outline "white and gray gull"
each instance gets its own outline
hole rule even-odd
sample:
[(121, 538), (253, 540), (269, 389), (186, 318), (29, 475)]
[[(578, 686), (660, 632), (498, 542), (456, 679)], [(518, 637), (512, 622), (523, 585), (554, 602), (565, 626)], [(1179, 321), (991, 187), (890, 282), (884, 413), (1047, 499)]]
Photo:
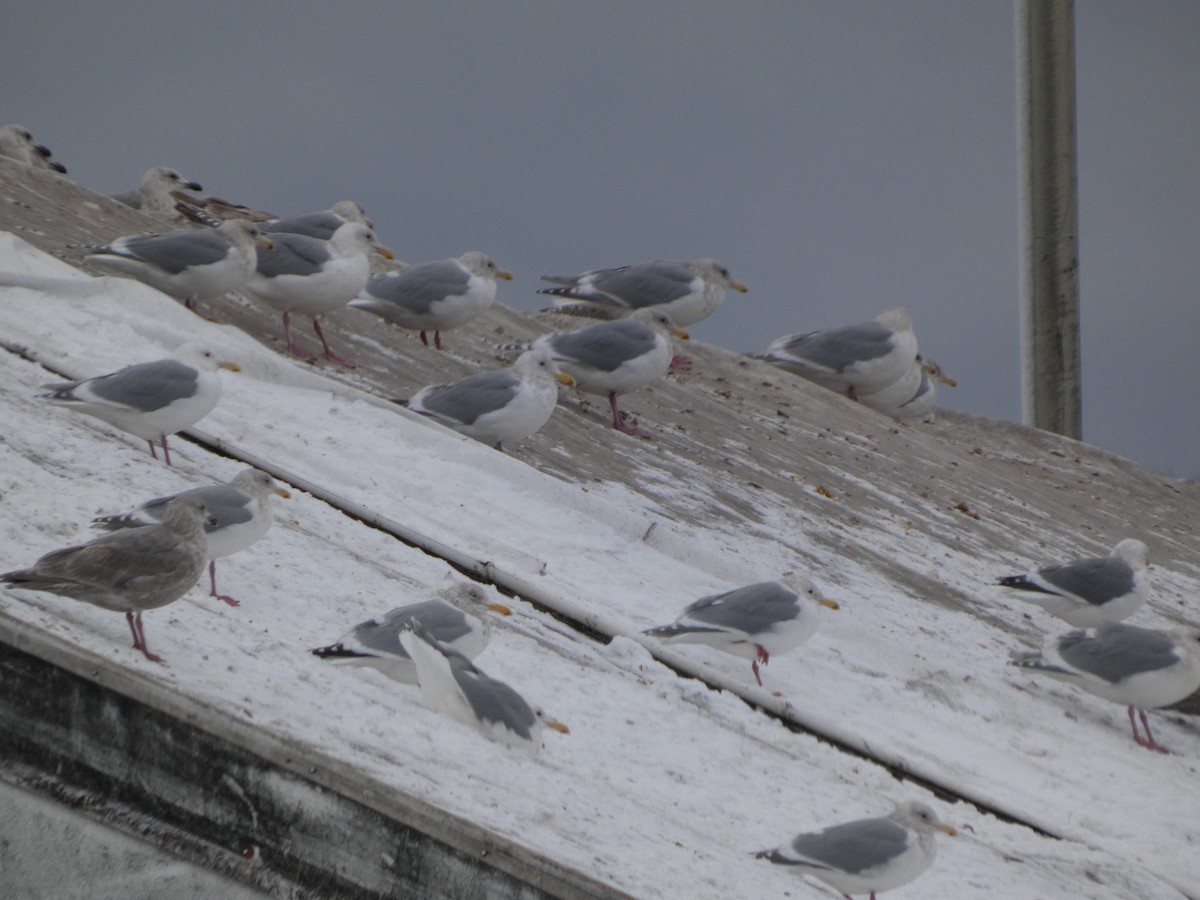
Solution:
[(244, 220), (228, 220), (211, 229), (122, 237), (105, 246), (92, 247), (87, 260), (100, 266), (125, 273), (184, 303), (194, 311), (198, 302), (214, 299), (244, 286), (255, 270), (257, 246), (272, 251), (275, 245), (251, 222)]
[(203, 187), (196, 182), (187, 180), (175, 170), (165, 166), (155, 166), (146, 171), (136, 189), (111, 195), (111, 198), (123, 204), (150, 214), (172, 217), (176, 214), (176, 199), (171, 193), (181, 188), (191, 191), (200, 191)]
[(196, 423), (215, 407), (223, 391), (217, 368), (238, 371), (236, 363), (220, 360), (216, 352), (201, 343), (181, 344), (174, 357), (132, 365), (108, 374), (81, 381), (44, 385), (51, 392), (42, 396), (54, 403), (97, 418), (147, 441), (152, 454), (156, 459), (155, 442), (161, 443), (167, 465), (171, 465), (167, 437)]
[(594, 270), (571, 276), (540, 276), (543, 280), (555, 283), (557, 287), (542, 289), (537, 292), (553, 296), (555, 305), (565, 311), (577, 306), (610, 315), (622, 315), (638, 309), (656, 307), (667, 313), (678, 327), (687, 327), (711, 316), (724, 300), (728, 288), (745, 294), (747, 287), (732, 277), (726, 267), (711, 259), (703, 258), (692, 260), (659, 259), (620, 267)]
[(1014, 590), (1020, 599), (1038, 606), (1069, 624), (1084, 628), (1120, 621), (1130, 616), (1145, 603), (1149, 594), (1147, 545), (1140, 540), (1124, 539), (1117, 544), (1108, 556), (1083, 558), (1058, 565), (1044, 567), (1032, 572), (1000, 578), (997, 585)]
[(822, 596), (822, 592), (810, 578), (789, 572), (778, 582), (763, 582), (700, 598), (686, 607), (674, 623), (645, 630), (644, 634), (661, 639), (666, 643), (699, 643), (752, 661), (752, 670), (758, 684), (763, 685), (758, 663), (767, 664), (771, 657), (791, 650), (808, 640), (820, 625), (819, 608), (839, 609), (838, 603)]
[(268, 474), (253, 468), (246, 468), (228, 483), (195, 488), (147, 501), (129, 512), (95, 518), (92, 524), (94, 528), (109, 532), (163, 523), (169, 503), (179, 496), (196, 496), (204, 502), (214, 519), (204, 527), (209, 567), (211, 596), (232, 606), (238, 606), (239, 602), (232, 597), (218, 592), (215, 577), (215, 560), (245, 550), (263, 537), (271, 527), (273, 516), (270, 500), (272, 494), (288, 499), (291, 495), (287, 490), (278, 486)]
[[(1013, 655), (1012, 664), (1074, 685), (1103, 699), (1126, 706), (1135, 742), (1149, 749), (1164, 753), (1169, 752), (1154, 740), (1145, 710), (1171, 705), (1187, 698), (1200, 689), (1200, 627), (1179, 627), (1169, 631), (1143, 628), (1122, 623), (1107, 623), (1094, 629), (1070, 631), (1048, 642), (1041, 652), (1024, 652)], [(1144, 740), (1139, 734), (1134, 712), (1139, 715), (1146, 732)]]
[(512, 610), (503, 604), (489, 600), (483, 589), (475, 584), (458, 584), (433, 599), (396, 608), (379, 617), (359, 623), (333, 644), (313, 649), (312, 653), (321, 659), (336, 665), (358, 666), (376, 669), (392, 679), (407, 684), (418, 684), (416, 664), (400, 642), (400, 631), (413, 621), (419, 622), (431, 638), (473, 661), (487, 646), (492, 631), (491, 614), (509, 617)]
[(411, 265), (401, 270), (371, 276), (361, 294), (348, 305), (369, 311), (398, 326), (419, 332), (422, 343), (428, 347), (427, 331), (433, 331), (435, 348), (442, 350), (441, 332), (462, 326), (485, 312), (494, 304), (497, 293), (496, 279), (512, 280), (512, 273), (500, 268), (490, 256), (478, 251), (470, 251), (458, 257)]
[(853, 894), (869, 893), (871, 900), (880, 892), (900, 887), (916, 879), (930, 867), (936, 856), (935, 830), (953, 836), (957, 833), (954, 828), (941, 822), (933, 810), (924, 803), (911, 801), (898, 804), (889, 815), (846, 822), (814, 832), (801, 833), (778, 847), (756, 853), (756, 857), (780, 865), (793, 867), (797, 872), (813, 876), (849, 897)]

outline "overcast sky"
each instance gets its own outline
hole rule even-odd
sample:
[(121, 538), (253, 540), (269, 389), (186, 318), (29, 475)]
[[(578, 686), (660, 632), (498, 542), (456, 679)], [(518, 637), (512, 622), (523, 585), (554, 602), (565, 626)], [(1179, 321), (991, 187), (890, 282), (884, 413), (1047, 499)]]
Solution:
[[(716, 257), (751, 288), (692, 330), (695, 337), (741, 351), (759, 350), (778, 335), (869, 319), (893, 304), (910, 308), (922, 348), (961, 383), (939, 397), (946, 407), (1020, 421), (1014, 12), (1011, 2), (677, 0), (237, 3), (212, 0), (204, 4), (22, 2), (9, 7), (0, 70), (0, 123), (21, 122), (50, 147), (78, 182), (106, 193), (129, 189), (150, 165), (169, 164), (221, 196), (284, 214), (319, 208), (348, 197), (364, 203), (382, 239), (410, 263), (484, 249), (518, 276), (501, 287), (500, 301), (525, 310), (542, 306), (537, 277), (665, 257)], [(1084, 430), (1085, 440), (1179, 476), (1200, 477), (1200, 381), (1195, 346), (1200, 336), (1200, 2), (1089, 0), (1076, 6), (1079, 133)]]

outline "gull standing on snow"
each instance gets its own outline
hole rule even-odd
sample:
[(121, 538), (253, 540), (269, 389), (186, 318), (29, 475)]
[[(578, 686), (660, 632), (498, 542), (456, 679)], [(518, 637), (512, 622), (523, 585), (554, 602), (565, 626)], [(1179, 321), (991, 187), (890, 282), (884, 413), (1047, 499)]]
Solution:
[(1123, 620), (1131, 615), (1146, 602), (1149, 594), (1148, 570), (1148, 548), (1141, 540), (1125, 539), (1116, 545), (1109, 556), (1081, 559), (1059, 565), (1045, 567), (1030, 573), (1001, 577), (997, 585), (1016, 590), (1018, 598), (1039, 606), (1051, 614), (1076, 627), (1085, 628)]
[(52, 392), (42, 396), (54, 403), (100, 419), (148, 442), (152, 454), (156, 459), (155, 442), (161, 442), (166, 464), (171, 465), (167, 437), (196, 423), (213, 409), (223, 392), (217, 369), (240, 371), (235, 363), (219, 360), (214, 351), (199, 343), (186, 343), (178, 348), (174, 357), (133, 365), (111, 373), (82, 381), (43, 385)]
[(377, 618), (360, 623), (331, 645), (314, 649), (311, 653), (333, 664), (372, 667), (395, 681), (418, 685), (417, 666), (400, 642), (400, 631), (412, 621), (419, 622), (429, 637), (473, 661), (489, 643), (492, 627), (490, 612), (502, 616), (511, 616), (511, 608), (496, 602), (489, 602), (483, 588), (473, 584), (459, 584), (443, 594), (447, 599), (439, 598), (396, 608)]
[(148, 660), (162, 663), (162, 659), (148, 650), (142, 622), (142, 611), (167, 605), (182, 596), (198, 581), (206, 558), (204, 525), (212, 519), (202, 500), (193, 496), (174, 499), (168, 506), (162, 524), (104, 535), (84, 544), (48, 552), (28, 569), (0, 574), (0, 581), (15, 587), (64, 595), (105, 609), (124, 612), (134, 640), (133, 648), (141, 650)]
[(36, 144), (30, 131), (22, 125), (11, 124), (0, 127), (0, 155), (36, 168), (50, 169), (61, 174), (67, 174), (67, 168), (53, 159), (51, 151), (44, 145)]
[(567, 727), (530, 706), (518, 693), (506, 684), (488, 676), (473, 665), (466, 656), (432, 638), (419, 621), (413, 619), (400, 630), (399, 641), (415, 665), (423, 703), (431, 709), (478, 728), (485, 736), (511, 746), (538, 747), (542, 726), (549, 727), (561, 733), (568, 733)]
[(536, 339), (530, 347), (549, 349), (559, 363), (560, 368), (573, 377), (579, 390), (607, 396), (613, 416), (612, 426), (623, 433), (645, 438), (649, 436), (626, 424), (617, 402), (618, 395), (641, 389), (664, 377), (674, 363), (671, 336), (689, 340), (687, 332), (677, 327), (667, 314), (656, 308), (646, 308), (619, 320), (599, 323), (576, 331), (547, 333)]
[(228, 220), (211, 229), (122, 237), (107, 246), (93, 248), (87, 259), (98, 265), (126, 273), (184, 303), (192, 311), (198, 302), (214, 299), (242, 287), (255, 271), (257, 246), (273, 251), (274, 245), (252, 222), (244, 220)]
[(371, 276), (362, 294), (350, 302), (350, 306), (369, 311), (400, 327), (419, 331), (422, 343), (428, 347), (427, 331), (433, 330), (435, 348), (443, 350), (440, 333), (463, 325), (485, 312), (494, 304), (497, 292), (496, 279), (511, 280), (513, 274), (498, 267), (492, 258), (480, 251), (470, 251), (455, 259), (447, 259), (411, 265), (401, 270)]
[(176, 170), (163, 166), (155, 166), (146, 171), (137, 189), (130, 191), (111, 195), (111, 198), (123, 204), (150, 214), (172, 217), (176, 212), (176, 198), (172, 196), (172, 192), (182, 188), (192, 191), (201, 191), (203, 186), (193, 181), (185, 180)]
[(310, 361), (316, 359), (294, 343), (290, 333), (290, 313), (294, 311), (311, 317), (314, 329), (323, 344), (325, 359), (346, 367), (355, 367), (353, 362), (339, 357), (331, 350), (320, 325), (319, 316), (344, 307), (361, 292), (370, 274), (367, 252), (373, 251), (389, 259), (395, 258), (392, 251), (378, 243), (372, 230), (363, 223), (348, 222), (338, 227), (328, 241), (293, 233), (272, 233), (275, 250), (257, 253), (257, 266), (246, 285), (246, 290), (282, 312), (285, 335), (289, 349), (293, 354)]
[(887, 387), (872, 393), (859, 393), (857, 399), (864, 405), (899, 421), (908, 419), (932, 417), (938, 383), (951, 387), (957, 387), (957, 381), (946, 374), (937, 363), (919, 354), (907, 371)]
[(917, 355), (917, 340), (909, 314), (900, 306), (884, 312), (870, 322), (843, 326), (800, 334), (787, 335), (772, 342), (765, 353), (752, 355), (853, 399), (884, 389), (909, 371)]
[[(1103, 699), (1127, 706), (1134, 739), (1139, 745), (1163, 753), (1170, 752), (1154, 741), (1145, 710), (1167, 706), (1187, 698), (1200, 689), (1200, 628), (1181, 627), (1168, 631), (1148, 629), (1121, 623), (1108, 623), (1094, 629), (1070, 631), (1049, 642), (1043, 651), (1014, 654), (1011, 665), (1030, 669), (1077, 686)], [(1136, 710), (1146, 731), (1146, 739), (1140, 738), (1135, 718)]]
[(555, 297), (555, 305), (567, 311), (576, 306), (617, 314), (654, 306), (667, 313), (678, 326), (687, 327), (711, 316), (725, 299), (727, 288), (745, 294), (747, 287), (732, 277), (726, 267), (711, 259), (703, 258), (694, 260), (676, 260), (662, 259), (614, 268), (594, 270), (571, 276), (540, 276), (544, 280), (560, 286), (537, 291)]
[(953, 837), (958, 832), (952, 827), (941, 823), (932, 809), (924, 803), (909, 801), (900, 804), (887, 816), (857, 820), (828, 827), (820, 831), (799, 834), (780, 847), (755, 853), (756, 857), (776, 864), (794, 867), (798, 872), (814, 876), (845, 895), (868, 893), (873, 900), (878, 892), (900, 887), (914, 880), (930, 867), (936, 856), (935, 829)]
[(825, 598), (812, 579), (791, 572), (779, 582), (763, 582), (704, 597), (687, 606), (674, 623), (645, 630), (644, 634), (662, 639), (666, 644), (699, 643), (752, 661), (752, 670), (758, 684), (762, 685), (759, 663), (766, 665), (771, 657), (794, 649), (809, 639), (820, 625), (819, 606), (837, 610), (838, 603)]
[(205, 532), (211, 590), (211, 596), (232, 606), (240, 605), (236, 598), (218, 593), (215, 577), (215, 560), (246, 549), (266, 535), (273, 521), (270, 497), (272, 493), (285, 499), (290, 498), (290, 493), (277, 485), (268, 474), (253, 468), (243, 469), (230, 483), (195, 488), (148, 501), (130, 512), (94, 518), (93, 528), (108, 532), (159, 524), (164, 521), (170, 502), (179, 496), (195, 496), (203, 501), (214, 519), (205, 526)]
[(540, 347), (524, 352), (509, 369), (478, 373), (455, 382), (425, 386), (405, 403), (408, 409), (428, 417), (462, 434), (502, 450), (505, 442), (511, 445), (537, 432), (548, 420), (556, 407), (558, 396), (557, 383), (572, 387), (576, 382), (570, 375), (559, 371), (557, 359), (549, 348)]
[(264, 224), (261, 229), (266, 233), (285, 233), (298, 234), (322, 240), (330, 240), (339, 227), (349, 222), (363, 224), (372, 229), (375, 225), (366, 215), (362, 206), (355, 201), (345, 200), (334, 204), (330, 209), (277, 218)]

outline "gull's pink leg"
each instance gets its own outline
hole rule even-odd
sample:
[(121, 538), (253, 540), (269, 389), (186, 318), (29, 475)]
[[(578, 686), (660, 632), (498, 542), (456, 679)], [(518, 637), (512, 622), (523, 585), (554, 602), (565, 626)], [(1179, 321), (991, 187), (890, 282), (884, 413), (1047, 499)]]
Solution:
[(290, 315), (288, 311), (283, 311), (283, 322), (288, 350), (294, 355), (303, 359), (309, 362), (314, 362), (316, 357), (308, 353), (299, 346), (295, 344), (290, 334)]
[(765, 666), (769, 661), (769, 653), (761, 644), (755, 644), (756, 654), (756, 659), (752, 661), (752, 670), (760, 687), (763, 683), (760, 674), (759, 665), (760, 661)]
[(356, 362), (337, 356), (331, 349), (324, 335), (318, 318), (314, 316), (312, 320), (315, 332), (322, 342), (325, 351), (324, 358), (329, 361), (347, 368), (356, 368)]
[(165, 461), (168, 466), (172, 465), (168, 448), (167, 437), (165, 434), (161, 436), (161, 443), (164, 454)]
[(141, 613), (139, 611), (134, 618), (131, 624), (136, 624), (135, 637), (135, 648), (140, 649), (148, 660), (161, 664), (163, 663), (163, 659), (159, 656), (150, 652), (144, 634), (144, 627), (142, 621)]
[(157, 454), (154, 441), (149, 439), (147, 442), (151, 453), (153, 458), (157, 460)]
[(444, 349), (440, 336), (440, 331), (435, 330), (434, 335), (434, 340), (435, 346), (439, 351)]
[(126, 616), (127, 622), (132, 634), (134, 643), (132, 645), (134, 649), (141, 649), (141, 639), (135, 626), (134, 621), (134, 615), (132, 611), (127, 611)]
[(240, 605), (239, 601), (230, 596), (221, 594), (217, 590), (215, 575), (215, 560), (210, 560), (210, 564), (209, 568), (210, 574), (211, 591), (210, 595), (215, 598), (226, 603), (231, 606), (236, 607)]
[(429, 347), (429, 343), (427, 337), (426, 331), (422, 330), (420, 333), (420, 338), (423, 346)]
[(1145, 740), (1139, 735), (1134, 714), (1136, 709), (1132, 706), (1128, 706), (1128, 713), (1133, 731), (1133, 738), (1139, 745), (1163, 754), (1171, 754), (1168, 749), (1158, 744), (1153, 738), (1146, 712), (1142, 710), (1137, 710), (1146, 733)]
[(672, 357), (669, 369), (688, 371), (692, 368), (692, 362), (690, 358), (684, 355), (676, 355)]
[(624, 433), (634, 436), (649, 439), (649, 435), (646, 434), (637, 429), (625, 424), (624, 415), (619, 411), (617, 403), (617, 395), (611, 392), (608, 397), (613, 417), (612, 425), (616, 429)]

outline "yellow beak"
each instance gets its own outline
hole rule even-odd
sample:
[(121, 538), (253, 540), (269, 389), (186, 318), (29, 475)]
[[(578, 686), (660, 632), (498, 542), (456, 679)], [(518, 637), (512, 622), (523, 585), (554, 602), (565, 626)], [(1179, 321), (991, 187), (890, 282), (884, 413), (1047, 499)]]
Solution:
[(840, 608), (839, 604), (835, 601), (823, 598), (818, 601), (821, 606), (834, 610), (839, 610)]
[(556, 381), (568, 387), (574, 387), (576, 384), (576, 380), (569, 373), (559, 372), (554, 376)]
[(240, 366), (233, 362), (227, 361), (223, 361), (218, 364), (218, 368), (233, 372), (240, 372)]

